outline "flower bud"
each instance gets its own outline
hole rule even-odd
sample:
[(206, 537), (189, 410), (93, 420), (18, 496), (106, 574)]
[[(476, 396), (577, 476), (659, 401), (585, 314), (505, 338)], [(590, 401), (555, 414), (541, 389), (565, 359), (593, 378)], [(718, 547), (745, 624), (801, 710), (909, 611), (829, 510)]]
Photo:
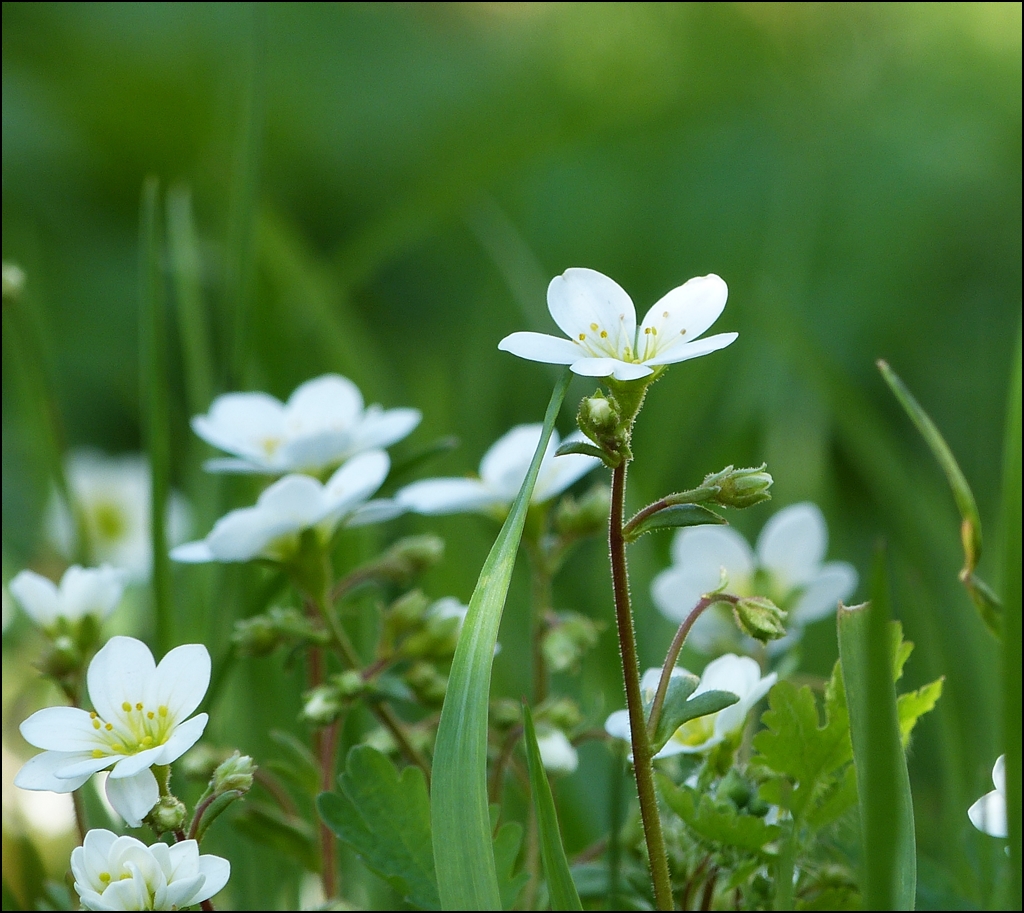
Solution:
[(610, 491), (607, 484), (595, 484), (579, 499), (567, 495), (558, 502), (553, 519), (555, 529), (560, 535), (576, 539), (603, 533), (607, 526), (610, 502)]
[(158, 802), (149, 812), (146, 819), (158, 833), (181, 830), (186, 818), (187, 811), (183, 802), (173, 796), (168, 795), (160, 798)]
[(562, 612), (557, 614), (555, 622), (543, 637), (542, 646), (545, 658), (551, 672), (561, 672), (576, 666), (584, 653), (595, 646), (598, 640), (600, 627), (595, 621), (581, 614), (573, 612)]
[(608, 399), (599, 389), (593, 396), (584, 398), (580, 403), (577, 415), (577, 423), (582, 432), (603, 451), (619, 462), (628, 455), (627, 432), (614, 399)]
[(405, 674), (405, 680), (422, 702), (428, 705), (441, 705), (444, 700), (448, 681), (446, 676), (442, 674), (429, 662), (422, 661), (413, 664)]
[(335, 675), (331, 676), (331, 682), (334, 686), (339, 696), (346, 699), (353, 699), (363, 692), (366, 688), (366, 683), (360, 673), (354, 669), (342, 672)]
[(706, 476), (703, 483), (703, 487), (718, 487), (718, 492), (712, 499), (723, 507), (746, 508), (771, 499), (770, 488), (773, 483), (773, 477), (766, 471), (766, 464), (762, 463), (759, 467), (736, 469), (730, 466), (717, 473)]
[(78, 672), (82, 668), (83, 657), (74, 639), (70, 636), (63, 634), (54, 637), (50, 648), (43, 659), (41, 666), (43, 672), (52, 678), (58, 680)]
[(386, 611), (386, 623), (394, 636), (416, 627), (422, 620), (430, 604), (428, 597), (420, 589), (414, 589), (404, 594), (393, 602)]
[(755, 596), (738, 599), (733, 606), (734, 616), (739, 627), (750, 636), (763, 642), (783, 637), (786, 632), (783, 621), (787, 613), (765, 597)]
[(536, 717), (538, 721), (546, 721), (556, 728), (565, 731), (573, 731), (582, 721), (582, 713), (576, 701), (567, 697), (553, 698), (537, 708)]
[(379, 566), (384, 573), (400, 582), (414, 577), (428, 570), (442, 560), (444, 553), (444, 540), (434, 535), (427, 534), (403, 538), (396, 542), (379, 560)]
[(501, 730), (506, 730), (522, 723), (522, 707), (520, 702), (509, 698), (497, 698), (490, 701), (489, 712), (489, 720), (490, 724)]
[(232, 755), (217, 767), (211, 779), (211, 786), (214, 793), (220, 794), (228, 791), (247, 792), (252, 787), (256, 766), (252, 758), (247, 755), (242, 755), (236, 750)]
[(317, 726), (326, 726), (333, 722), (340, 714), (344, 705), (343, 700), (336, 687), (332, 684), (322, 684), (312, 689), (304, 695), (304, 704), (300, 714), (300, 718)]

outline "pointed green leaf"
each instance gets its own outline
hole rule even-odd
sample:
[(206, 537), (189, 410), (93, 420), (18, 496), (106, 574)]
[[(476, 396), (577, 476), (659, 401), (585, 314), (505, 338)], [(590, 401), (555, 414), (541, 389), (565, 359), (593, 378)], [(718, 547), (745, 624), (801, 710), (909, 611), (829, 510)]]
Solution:
[(916, 851), (912, 797), (900, 731), (893, 678), (892, 632), (889, 623), (888, 583), (882, 551), (876, 558), (869, 603), (849, 608), (841, 606), (838, 617), (839, 646), (858, 789), (864, 849), (864, 893), (866, 909), (914, 910), (916, 890)]
[(560, 834), (555, 805), (537, 742), (535, 728), (529, 706), (523, 703), (524, 735), (534, 809), (537, 819), (541, 852), (552, 908), (556, 910), (582, 910), (580, 899), (572, 879)]
[(700, 505), (694, 504), (680, 504), (667, 507), (647, 516), (634, 527), (623, 531), (628, 542), (633, 542), (643, 535), (656, 530), (671, 529), (704, 525), (726, 525), (727, 521), (716, 513)]
[[(522, 872), (515, 874), (515, 864), (518, 858), (522, 839), (522, 827), (516, 822), (506, 822), (496, 832), (493, 842), (493, 849), (498, 886), (502, 909), (512, 910), (523, 887), (529, 879), (528, 873)], [(498, 808), (494, 806), (496, 818)]]
[(707, 841), (724, 844), (753, 852), (760, 850), (769, 842), (778, 838), (781, 830), (778, 826), (766, 824), (761, 817), (740, 813), (728, 803), (717, 804), (706, 794), (702, 795), (686, 785), (676, 785), (667, 776), (659, 775), (658, 780), (659, 791), (671, 809), (701, 838)]
[(918, 719), (923, 715), (933, 709), (942, 692), (944, 681), (944, 676), (913, 691), (901, 694), (897, 698), (897, 710), (902, 744), (906, 747), (911, 733)]
[(583, 441), (565, 441), (556, 449), (556, 455), (579, 454), (595, 457), (608, 464), (609, 457), (605, 452), (596, 446)]
[(491, 668), (500, 620), (539, 467), (570, 380), (571, 373), (566, 369), (553, 390), (535, 455), (521, 489), (482, 568), (460, 633), (435, 742), (431, 799), (432, 828), (438, 885), (443, 908), (454, 910), (492, 910), (501, 908), (489, 817), (487, 790), (487, 722)]
[(693, 719), (717, 712), (737, 702), (740, 698), (731, 692), (710, 690), (691, 698), (690, 696), (699, 684), (698, 676), (676, 674), (670, 679), (664, 703), (656, 724), (656, 729), (651, 744), (652, 752), (657, 753), (666, 743), (680, 726)]
[(431, 842), (429, 801), (425, 777), (420, 769), (414, 766), (406, 767), (400, 775), (387, 757), (369, 746), (362, 745), (351, 748), (346, 761), (346, 770), (337, 777), (340, 791), (321, 793), (317, 800), (317, 808), (322, 819), (341, 841), (350, 846), (369, 868), (390, 884), (410, 904), (421, 909), (440, 909), (440, 902), (434, 870), (434, 860)]

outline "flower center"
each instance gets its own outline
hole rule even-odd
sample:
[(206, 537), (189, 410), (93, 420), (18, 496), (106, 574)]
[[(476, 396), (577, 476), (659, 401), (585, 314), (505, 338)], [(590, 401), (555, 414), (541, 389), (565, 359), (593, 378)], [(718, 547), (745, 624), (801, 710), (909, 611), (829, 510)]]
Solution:
[(127, 532), (128, 524), (125, 514), (120, 505), (113, 501), (107, 500), (100, 500), (93, 505), (92, 512), (93, 522), (97, 537), (102, 541), (116, 541), (122, 539)]
[(588, 328), (578, 333), (574, 341), (591, 357), (610, 357), (620, 360), (633, 361), (633, 347), (627, 342), (622, 345), (625, 335), (622, 327), (625, 317), (624, 313), (619, 315), (620, 326), (609, 328), (596, 322), (591, 322)]
[(92, 756), (98, 758), (110, 755), (132, 755), (165, 743), (174, 727), (167, 705), (148, 708), (141, 702), (132, 703), (125, 701), (122, 706), (123, 715), (114, 722), (106, 721), (94, 711), (90, 713), (93, 729), (105, 747), (93, 749)]
[(686, 722), (673, 734), (673, 740), (694, 748), (701, 746), (714, 736), (714, 721), (717, 714), (710, 714)]

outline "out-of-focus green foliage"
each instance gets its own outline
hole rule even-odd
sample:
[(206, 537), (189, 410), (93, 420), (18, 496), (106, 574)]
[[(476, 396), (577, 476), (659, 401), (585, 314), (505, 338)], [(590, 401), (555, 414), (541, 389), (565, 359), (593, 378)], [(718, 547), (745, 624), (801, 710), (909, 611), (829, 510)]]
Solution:
[[(731, 300), (715, 329), (741, 334), (727, 351), (672, 368), (651, 391), (633, 439), (632, 510), (723, 465), (769, 465), (775, 508), (806, 498), (821, 504), (833, 535), (829, 551), (867, 571), (876, 538), (888, 540), (895, 611), (919, 649), (908, 688), (946, 675), (945, 697), (916, 729), (908, 761), (918, 831), (920, 907), (995, 903), (1002, 848), (970, 827), (965, 808), (984, 791), (1001, 744), (1000, 650), (957, 583), (960, 521), (940, 471), (873, 366), (885, 357), (943, 432), (991, 529), (998, 515), (1007, 378), (1019, 333), (1021, 288), (1021, 8), (1019, 4), (3, 4), (3, 255), (27, 273), (15, 335), (4, 301), (3, 466), (3, 579), (25, 566), (47, 567), (41, 532), (53, 471), (51, 438), (116, 453), (146, 446), (140, 363), (139, 202), (144, 179), (156, 176), (168, 222), (171, 389), (167, 390), (172, 484), (191, 500), (197, 536), (228, 508), (252, 501), (249, 481), (210, 479), (199, 467), (210, 452), (187, 427), (204, 394), (256, 388), (284, 398), (303, 380), (333, 370), (354, 379), (370, 402), (421, 408), (423, 425), (395, 451), (396, 462), (448, 434), (462, 443), (419, 467), (423, 475), (474, 472), (483, 451), (514, 423), (539, 420), (556, 373), (496, 351), (497, 340), (516, 329), (550, 330), (545, 284), (569, 266), (591, 266), (617, 279), (641, 309), (689, 277), (715, 271), (729, 282)], [(262, 760), (276, 754), (268, 730), (295, 728), (302, 674), (284, 658), (234, 657), (214, 684), (209, 736)], [(250, 568), (172, 568), (171, 641), (204, 640), (220, 668), (234, 619), (264, 611), (281, 585)], [(482, 518), (408, 518), (342, 538), (338, 561), (354, 568), (390, 536), (436, 531), (447, 539), (447, 558), (424, 579), (429, 593), (468, 599), (497, 530)], [(292, 907), (299, 888), (288, 861), (217, 826), (208, 849), (232, 858), (231, 904)], [(559, 817), (569, 858), (600, 837), (615, 814), (597, 789), (616, 762), (602, 745), (581, 745), (581, 771), (558, 784)], [(647, 584), (667, 562), (669, 536), (644, 536), (629, 551), (642, 667), (660, 663), (673, 629), (652, 607)], [(555, 583), (555, 607), (610, 621), (611, 599), (601, 543), (581, 545)], [(518, 697), (527, 686), (528, 586), (517, 570), (502, 623), (494, 693)], [(607, 629), (572, 686), (593, 725), (622, 703), (616, 643)], [(16, 623), (5, 635), (4, 738), (17, 749), (21, 709), (9, 707), (6, 669), (32, 650), (31, 634)], [(802, 672), (827, 676), (837, 655), (833, 625), (819, 623), (803, 638)], [(60, 403), (57, 432), (37, 400), (41, 366)], [(588, 385), (574, 380), (558, 423), (563, 436)], [(998, 581), (1011, 552), (990, 549), (978, 573)], [(131, 632), (154, 635), (152, 614), (144, 607), (120, 620)], [(393, 903), (387, 887), (367, 876), (364, 903)], [(770, 514), (759, 506), (734, 519), (749, 534)], [(356, 715), (346, 723), (343, 750), (371, 725)], [(342, 876), (364, 870), (349, 856)]]

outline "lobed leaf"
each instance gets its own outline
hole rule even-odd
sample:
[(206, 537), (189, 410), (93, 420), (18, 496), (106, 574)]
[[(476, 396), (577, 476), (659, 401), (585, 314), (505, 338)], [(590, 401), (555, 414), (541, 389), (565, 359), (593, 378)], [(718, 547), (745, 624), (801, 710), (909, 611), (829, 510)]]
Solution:
[(659, 775), (658, 781), (659, 791), (671, 809), (700, 837), (707, 841), (724, 844), (752, 852), (759, 851), (768, 843), (778, 838), (782, 829), (775, 825), (766, 824), (761, 817), (741, 813), (728, 802), (716, 803), (708, 794), (701, 794), (686, 785), (676, 785), (667, 777)]

